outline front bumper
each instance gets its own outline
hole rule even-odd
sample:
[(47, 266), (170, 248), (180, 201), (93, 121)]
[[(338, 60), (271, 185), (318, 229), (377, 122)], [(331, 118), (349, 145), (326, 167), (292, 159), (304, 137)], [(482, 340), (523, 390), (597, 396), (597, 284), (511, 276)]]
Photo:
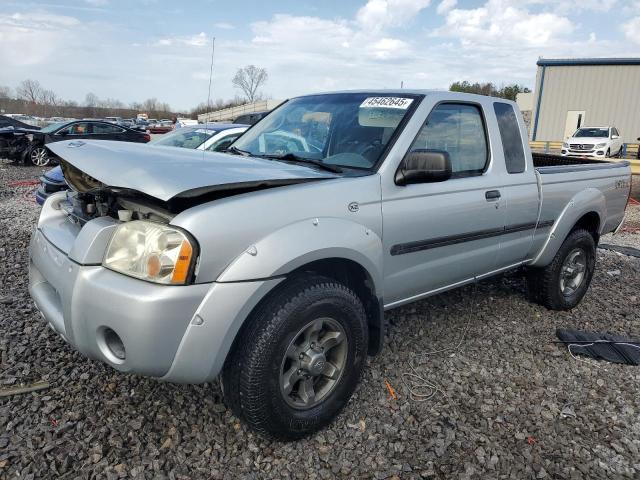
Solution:
[(589, 158), (596, 158), (601, 159), (606, 157), (606, 148), (602, 149), (595, 149), (586, 151), (582, 150), (578, 150), (562, 147), (561, 153), (563, 156)]
[[(70, 345), (88, 357), (102, 361), (120, 371), (136, 373), (178, 383), (200, 383), (213, 380), (221, 370), (235, 338), (243, 323), (262, 298), (284, 278), (241, 282), (198, 284), (183, 286), (157, 285), (114, 272), (96, 264), (79, 264), (60, 250), (38, 229), (34, 233), (30, 246), (29, 291), (44, 320)], [(113, 333), (117, 335), (125, 358), (120, 358), (112, 347)], [(82, 258), (93, 258), (90, 253)]]
[[(86, 356), (106, 362), (118, 370), (157, 377), (163, 376), (170, 368), (183, 335), (194, 313), (210, 288), (208, 284), (184, 286), (164, 286), (138, 280), (109, 270), (97, 265), (81, 265), (71, 260), (45, 237), (40, 230), (36, 230), (31, 241), (31, 257), (29, 271), (29, 291), (36, 305), (49, 325), (69, 343)], [(106, 337), (109, 331), (115, 332), (121, 340), (125, 354), (123, 359), (114, 354)]]

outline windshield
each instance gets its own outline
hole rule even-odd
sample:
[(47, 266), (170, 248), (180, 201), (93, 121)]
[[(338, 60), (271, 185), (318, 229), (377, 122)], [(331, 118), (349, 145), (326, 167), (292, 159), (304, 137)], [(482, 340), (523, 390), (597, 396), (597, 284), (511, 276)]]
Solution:
[(295, 156), (318, 161), (337, 166), (369, 169), (374, 167), (405, 117), (419, 97), (415, 95), (392, 96), (361, 93), (315, 95), (292, 99), (271, 113), (233, 143), (233, 147), (256, 156)]
[(588, 137), (599, 138), (608, 137), (608, 128), (581, 128), (574, 133), (573, 137)]
[(196, 149), (209, 138), (218, 132), (214, 130), (201, 128), (195, 129), (186, 129), (182, 128), (166, 134), (150, 142), (154, 145)]
[(40, 130), (40, 132), (45, 133), (50, 133), (56, 130), (66, 124), (66, 122), (58, 122), (47, 125)]

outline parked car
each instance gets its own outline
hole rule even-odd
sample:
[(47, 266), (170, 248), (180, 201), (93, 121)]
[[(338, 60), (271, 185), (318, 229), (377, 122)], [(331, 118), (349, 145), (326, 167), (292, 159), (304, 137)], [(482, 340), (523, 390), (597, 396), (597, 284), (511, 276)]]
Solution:
[(0, 158), (5, 158), (19, 162), (24, 162), (26, 157), (28, 159), (28, 152), (31, 139), (35, 130), (23, 128), (5, 127), (0, 129)]
[(69, 188), (64, 178), (62, 170), (60, 166), (57, 166), (45, 172), (39, 179), (40, 181), (40, 185), (36, 191), (35, 196), (36, 202), (40, 205), (42, 205), (46, 199), (52, 194), (61, 191), (68, 190)]
[(151, 133), (156, 134), (163, 134), (173, 130), (174, 126), (172, 120), (164, 120), (148, 126), (147, 130)]
[(561, 152), (564, 156), (579, 157), (604, 158), (614, 156), (621, 156), (623, 149), (623, 143), (618, 131), (615, 127), (608, 126), (602, 127), (580, 127), (571, 137), (567, 138), (563, 144)]
[(0, 115), (0, 158), (5, 158), (16, 161), (23, 161), (26, 155), (33, 133), (41, 128), (23, 122), (18, 120), (17, 116), (10, 116)]
[[(531, 299), (553, 310), (570, 310), (583, 299), (594, 273), (598, 239), (621, 225), (630, 190), (631, 171), (628, 162), (584, 161), (553, 155), (530, 155), (524, 122), (514, 101), (453, 92), (404, 90), (309, 95), (289, 100), (238, 138), (227, 152), (203, 155), (193, 150), (110, 142), (58, 143), (50, 147), (59, 157), (73, 192), (53, 194), (45, 203), (30, 248), (30, 294), (47, 323), (80, 352), (120, 370), (182, 383), (203, 383), (220, 376), (226, 404), (258, 433), (282, 439), (298, 439), (327, 425), (348, 402), (361, 377), (368, 355), (374, 355), (384, 346), (384, 311), (518, 267), (525, 267)], [(309, 150), (291, 139), (302, 136)]]
[(269, 111), (261, 111), (259, 112), (255, 112), (241, 115), (235, 119), (233, 123), (245, 124), (249, 125), (253, 125), (266, 116), (271, 112)]
[(96, 140), (116, 140), (126, 142), (146, 143), (151, 139), (147, 133), (103, 121), (87, 120), (80, 120), (69, 122), (52, 124), (33, 134), (33, 139), (30, 146), (29, 155), (31, 161), (34, 165), (45, 166), (49, 164), (50, 160), (49, 153), (46, 148), (49, 144), (63, 140), (93, 139)]
[(117, 116), (113, 117), (105, 117), (104, 119), (106, 122), (118, 124), (122, 124), (123, 122), (123, 121), (122, 117), (118, 117)]
[(250, 127), (248, 125), (228, 124), (203, 124), (195, 126), (188, 126), (180, 128), (160, 137), (152, 140), (151, 144), (157, 146), (166, 146), (187, 148), (211, 151), (223, 151), (231, 145), (236, 138), (237, 138)]
[(176, 127), (178, 127), (193, 126), (198, 125), (198, 121), (194, 119), (184, 118), (177, 118), (176, 121)]
[[(152, 140), (149, 145), (175, 147), (213, 151), (222, 151), (229, 147), (231, 143), (243, 133), (249, 126), (233, 124), (209, 124), (196, 127), (185, 127)], [(40, 177), (41, 184), (36, 193), (36, 200), (38, 204), (42, 205), (48, 196), (58, 191), (69, 190), (61, 168), (57, 166), (47, 172)]]
[(0, 115), (0, 128), (12, 127), (16, 129), (36, 130), (40, 130), (40, 127), (30, 124), (24, 122), (19, 119), (19, 116), (12, 116)]

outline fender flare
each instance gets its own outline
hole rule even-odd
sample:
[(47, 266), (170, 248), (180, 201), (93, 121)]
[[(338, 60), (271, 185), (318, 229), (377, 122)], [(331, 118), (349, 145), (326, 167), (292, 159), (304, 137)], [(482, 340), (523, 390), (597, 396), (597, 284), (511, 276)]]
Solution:
[(556, 220), (541, 249), (535, 256), (530, 265), (536, 267), (543, 267), (551, 263), (561, 245), (580, 219), (585, 215), (595, 211), (599, 218), (599, 223), (598, 234), (601, 234), (604, 224), (603, 219), (607, 219), (606, 200), (601, 191), (595, 188), (587, 188), (579, 192), (570, 199), (565, 206)]
[(326, 217), (307, 219), (293, 223), (271, 233), (252, 245), (234, 260), (222, 273), (216, 281), (221, 283), (247, 281), (284, 276), (298, 268), (314, 261), (333, 258), (343, 258), (357, 263), (367, 271), (374, 284), (376, 296), (382, 297), (383, 275), (382, 277), (383, 251), (382, 239), (372, 230), (358, 223), (338, 218)]

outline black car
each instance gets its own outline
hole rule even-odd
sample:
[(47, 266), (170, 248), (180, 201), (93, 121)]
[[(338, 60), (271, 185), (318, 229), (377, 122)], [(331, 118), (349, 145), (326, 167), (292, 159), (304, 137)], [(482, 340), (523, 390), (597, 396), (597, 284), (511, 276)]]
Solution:
[(247, 114), (244, 114), (236, 118), (232, 123), (239, 124), (253, 125), (266, 116), (271, 112), (269, 111), (261, 111), (259, 112), (255, 112)]
[(0, 128), (12, 127), (15, 129), (39, 130), (40, 130), (40, 127), (28, 124), (11, 117), (3, 115), (0, 115)]
[(47, 150), (45, 146), (50, 143), (65, 140), (85, 139), (96, 140), (112, 140), (130, 142), (145, 143), (150, 141), (150, 135), (144, 132), (104, 121), (86, 120), (79, 120), (75, 121), (60, 123), (54, 123), (34, 133), (29, 152), (29, 158), (34, 165), (41, 166), (47, 165), (50, 161)]
[(23, 161), (28, 150), (33, 133), (38, 131), (39, 127), (30, 125), (8, 116), (0, 115), (0, 158), (7, 158), (16, 161)]

